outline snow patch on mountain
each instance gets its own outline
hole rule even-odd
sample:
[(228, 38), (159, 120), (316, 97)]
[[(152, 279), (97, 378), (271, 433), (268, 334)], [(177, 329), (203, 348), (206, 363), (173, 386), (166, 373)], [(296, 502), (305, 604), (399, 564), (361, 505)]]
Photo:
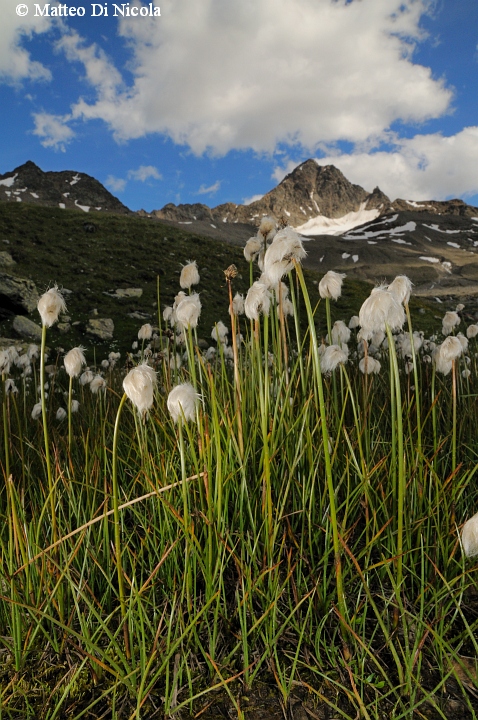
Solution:
[(362, 203), (358, 211), (351, 212), (339, 218), (329, 218), (323, 215), (319, 215), (296, 227), (296, 231), (304, 235), (317, 235), (321, 234), (330, 235), (339, 235), (363, 224), (368, 223), (377, 218), (380, 214), (380, 209), (365, 210), (366, 203)]

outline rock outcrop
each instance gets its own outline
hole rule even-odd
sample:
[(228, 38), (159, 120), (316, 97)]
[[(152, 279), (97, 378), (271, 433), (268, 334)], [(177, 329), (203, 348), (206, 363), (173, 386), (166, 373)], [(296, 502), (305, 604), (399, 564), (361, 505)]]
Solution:
[(28, 279), (15, 276), (4, 272), (0, 272), (0, 317), (4, 318), (13, 314), (18, 315), (24, 315), (34, 311), (38, 305), (39, 296), (34, 282)]

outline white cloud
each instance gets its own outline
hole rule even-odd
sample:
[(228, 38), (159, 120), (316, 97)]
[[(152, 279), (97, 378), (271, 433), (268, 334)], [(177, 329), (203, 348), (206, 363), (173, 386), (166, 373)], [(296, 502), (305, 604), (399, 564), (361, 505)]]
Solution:
[[(448, 137), (438, 133), (425, 135), (418, 134), (411, 138), (396, 139), (394, 148), (390, 152), (382, 151), (368, 153), (360, 152), (348, 154), (331, 154), (316, 161), (321, 165), (332, 164), (339, 168), (350, 181), (358, 184), (370, 191), (377, 185), (393, 200), (397, 198), (420, 200), (471, 196), (478, 193), (478, 126), (465, 128), (457, 134)], [(275, 171), (275, 179), (279, 180), (294, 168), (289, 165), (286, 170)]]
[(0, 82), (18, 82), (25, 79), (36, 80), (51, 80), (51, 73), (42, 63), (32, 60), (30, 53), (21, 44), (35, 34), (43, 33), (49, 30), (51, 26), (51, 19), (44, 17), (35, 18), (34, 13), (34, 3), (29, 0), (22, 0), (23, 4), (28, 6), (29, 11), (26, 16), (20, 17), (16, 14), (14, 4), (9, 2), (3, 4), (1, 11), (0, 36)]
[(263, 195), (264, 194), (256, 194), (251, 197), (243, 199), (243, 203), (244, 205), (248, 205), (261, 199), (262, 199)]
[(65, 152), (65, 146), (72, 140), (75, 135), (74, 131), (66, 124), (70, 117), (57, 116), (44, 112), (33, 114), (35, 125), (33, 133), (41, 138), (41, 144), (46, 148), (50, 147)]
[(414, 46), (424, 37), (418, 24), (433, 0), (334, 0), (243, 0), (239, 3), (226, 3), (222, 0), (203, 0), (192, 8), (190, 0), (162, 0), (160, 19), (121, 19), (119, 30), (134, 55), (128, 68), (134, 75), (130, 88), (122, 87), (120, 75), (96, 46), (85, 48), (76, 35), (60, 42), (68, 57), (84, 63), (88, 80), (97, 88), (97, 100), (91, 104), (82, 99), (73, 108), (73, 116), (88, 119), (101, 118), (109, 125), (118, 140), (142, 137), (149, 133), (164, 133), (177, 143), (188, 145), (197, 155), (209, 151), (221, 155), (234, 148), (271, 152), (279, 142), (297, 142), (310, 149), (344, 139), (357, 144), (381, 136), (394, 121), (417, 123), (440, 116), (449, 109), (452, 93), (441, 80), (433, 77), (430, 69), (412, 62)]
[(109, 175), (106, 180), (106, 186), (110, 188), (113, 192), (117, 192), (119, 193), (124, 191), (127, 183), (125, 179), (118, 178), (112, 175)]
[(221, 184), (221, 180), (217, 180), (213, 185), (206, 187), (203, 183), (200, 187), (196, 194), (202, 195), (205, 194), (215, 194), (219, 189)]
[(157, 168), (153, 166), (146, 166), (142, 165), (136, 170), (132, 170), (128, 171), (128, 178), (143, 182), (150, 178), (161, 180), (162, 176), (159, 172)]

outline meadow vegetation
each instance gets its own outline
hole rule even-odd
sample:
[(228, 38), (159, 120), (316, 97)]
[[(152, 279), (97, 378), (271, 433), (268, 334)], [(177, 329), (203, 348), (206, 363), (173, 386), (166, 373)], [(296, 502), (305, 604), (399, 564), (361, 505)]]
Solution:
[(237, 267), (225, 261), (221, 283), (223, 308), (209, 329), (209, 348), (197, 343), (203, 279), (194, 262), (184, 264), (171, 306), (161, 301), (157, 318), (137, 328), (137, 344), (129, 358), (114, 351), (87, 367), (82, 347), (45, 359), (45, 351), (61, 310), (62, 295), (53, 287), (41, 297), (42, 347), (32, 346), (20, 354), (13, 348), (0, 353), (2, 380), (2, 487), (0, 491), (0, 708), (4, 718), (100, 718), (208, 717), (219, 697), (232, 716), (249, 716), (248, 699), (264, 681), (275, 690), (285, 712), (293, 714), (291, 701), (300, 691), (312, 716), (323, 718), (476, 718), (478, 594), (473, 525), (462, 543), (462, 526), (477, 510), (477, 325), (465, 326), (460, 308), (448, 313), (432, 334), (422, 332), (421, 316), (410, 314), (410, 283), (403, 277), (371, 293), (355, 317), (341, 305), (348, 278), (330, 272), (316, 285), (305, 281), (300, 263), (304, 250), (295, 232), (263, 223), (255, 241), (247, 246), (243, 278), (250, 280), (247, 295), (241, 298)]

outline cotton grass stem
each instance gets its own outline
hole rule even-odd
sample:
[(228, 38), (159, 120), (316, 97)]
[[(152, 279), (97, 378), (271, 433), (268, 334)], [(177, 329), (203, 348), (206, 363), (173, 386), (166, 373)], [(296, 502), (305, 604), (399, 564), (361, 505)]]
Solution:
[(125, 653), (127, 658), (130, 659), (130, 647), (126, 608), (122, 559), (121, 536), (118, 495), (119, 495), (118, 486), (117, 465), (118, 442), (120, 419), (121, 413), (128, 395), (124, 393), (119, 405), (115, 421), (113, 441), (112, 468), (112, 491), (114, 530), (114, 540), (118, 582), (118, 588), (125, 646)]
[(403, 574), (403, 541), (404, 507), (406, 487), (403, 425), (402, 406), (400, 382), (398, 364), (395, 345), (390, 326), (386, 323), (386, 330), (390, 355), (391, 377), (393, 377), (395, 408), (395, 416), (391, 418), (392, 426), (396, 426), (397, 450), (398, 462), (397, 473), (397, 550), (396, 579), (397, 607), (399, 607), (401, 602), (401, 589)]
[[(341, 548), (338, 529), (335, 490), (333, 482), (331, 461), (329, 447), (329, 436), (327, 428), (327, 420), (319, 353), (313, 312), (302, 269), (299, 264), (295, 263), (296, 270), (301, 286), (307, 313), (309, 330), (311, 338), (311, 345), (314, 371), (318, 393), (322, 436), (327, 488), (329, 500), (330, 518), (332, 532), (338, 608), (342, 631), (343, 639), (346, 644), (348, 634), (346, 618), (347, 612), (343, 582)], [(349, 650), (346, 648), (347, 660)]]
[(8, 413), (7, 402), (8, 402), (6, 386), (6, 378), (5, 374), (2, 374), (3, 396), (3, 423), (4, 437), (5, 459), (5, 480), (7, 481), (10, 476), (10, 458), (8, 424)]
[(50, 447), (47, 420), (45, 388), (45, 363), (46, 341), (46, 336), (47, 324), (42, 324), (42, 331), (40, 357), (40, 385), (41, 401), (42, 419), (44, 440), (47, 476), (50, 505), (51, 515), (52, 537), (53, 543), (56, 543), (57, 539), (56, 499), (55, 487), (53, 482), (50, 451)]

